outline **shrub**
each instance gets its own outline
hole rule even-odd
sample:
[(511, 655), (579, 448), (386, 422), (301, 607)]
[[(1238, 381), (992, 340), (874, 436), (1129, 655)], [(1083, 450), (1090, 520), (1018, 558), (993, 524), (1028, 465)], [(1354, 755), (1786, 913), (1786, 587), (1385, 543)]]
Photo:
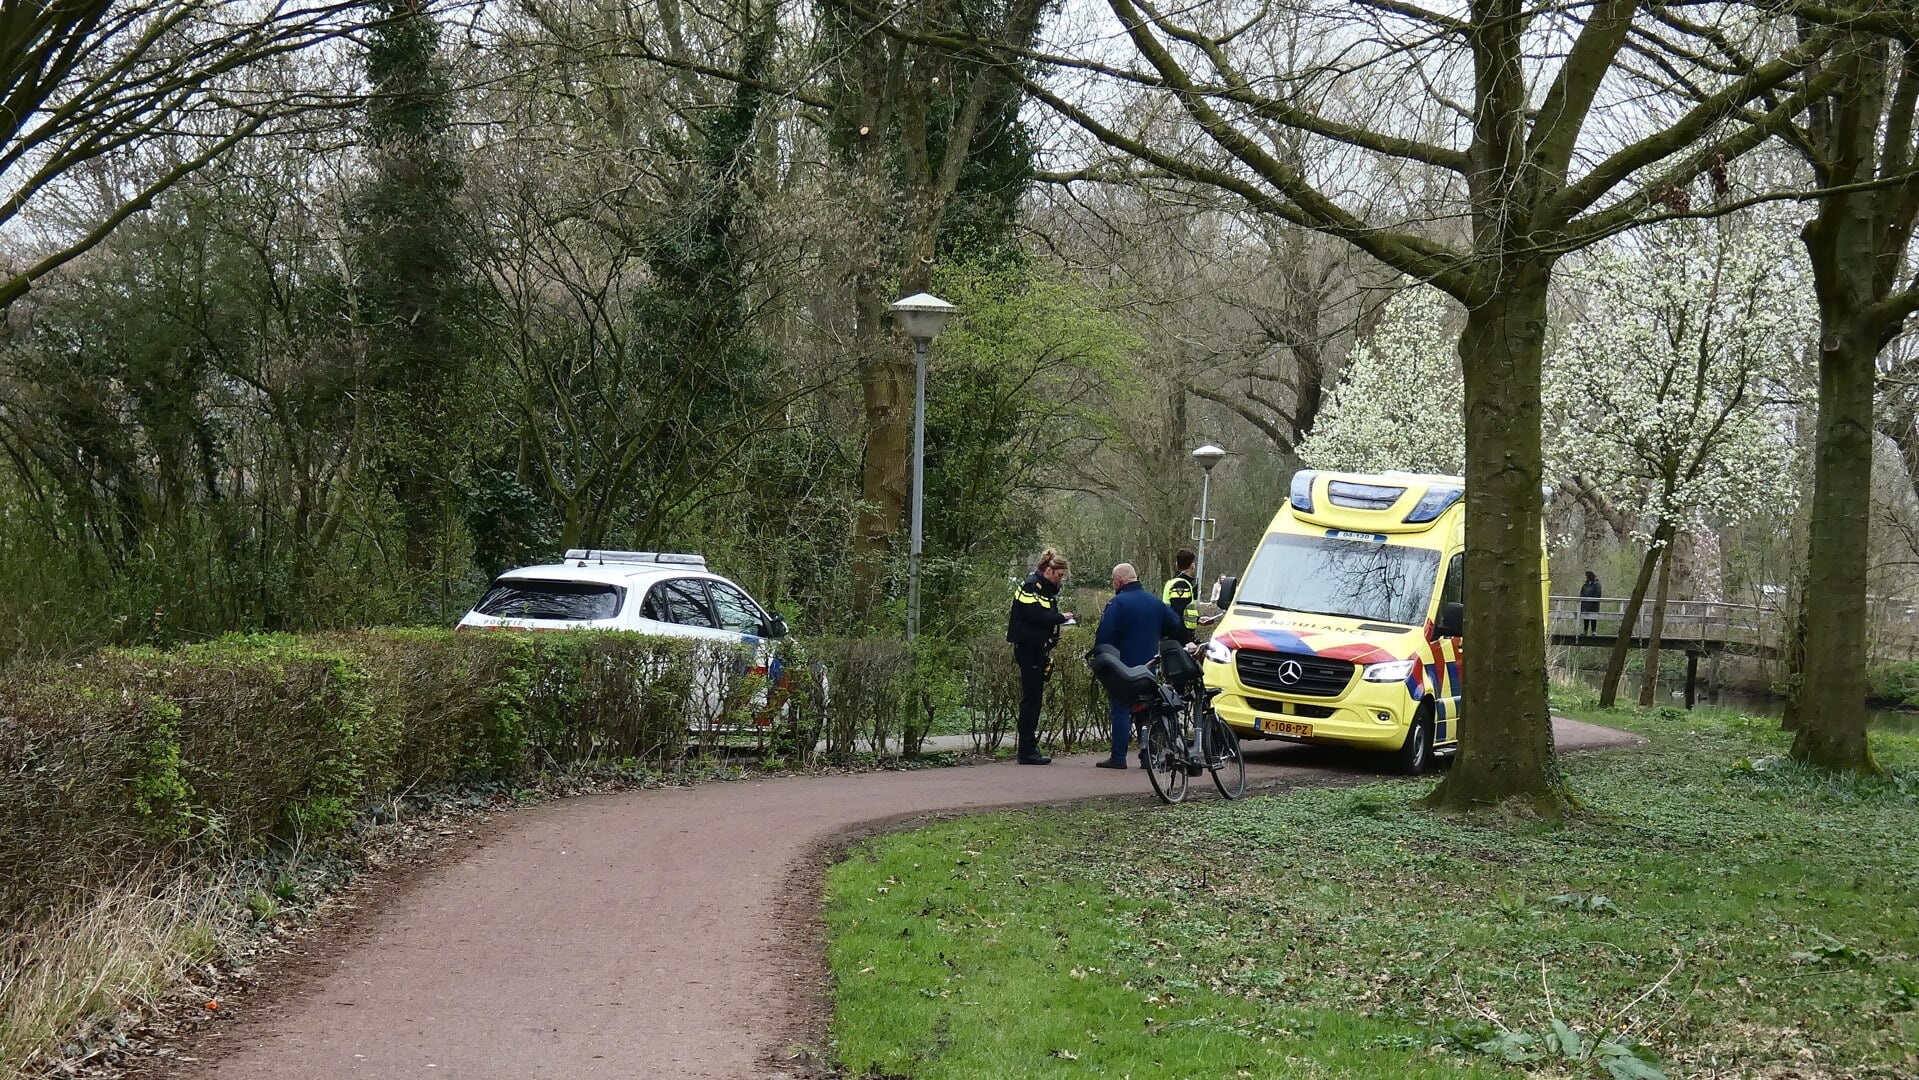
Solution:
[(963, 677), (970, 731), (976, 752), (993, 752), (1015, 730), (1021, 693), (1020, 676), (1011, 656), (1009, 644), (998, 638), (977, 638), (967, 644), (964, 662)]
[(821, 704), (823, 753), (829, 760), (845, 760), (861, 750), (886, 755), (905, 712), (913, 667), (912, 654), (902, 641), (864, 638), (827, 638), (807, 643), (808, 655), (825, 669), (824, 694)]
[(1052, 675), (1049, 679), (1041, 723), (1041, 742), (1070, 750), (1088, 742), (1099, 743), (1104, 741), (1110, 728), (1110, 707), (1108, 697), (1092, 676), (1082, 657), (1093, 647), (1094, 627), (1083, 625), (1065, 630), (1055, 651)]
[(190, 826), (187, 805), (191, 796), (179, 771), (178, 709), (152, 692), (42, 668), (25, 674), (16, 685), (0, 686), (0, 892), (0, 923), (44, 907), (51, 899), (139, 861), (162, 855), (177, 846)]
[(1867, 700), (1873, 704), (1919, 706), (1919, 661), (1904, 661), (1871, 665), (1867, 668)]

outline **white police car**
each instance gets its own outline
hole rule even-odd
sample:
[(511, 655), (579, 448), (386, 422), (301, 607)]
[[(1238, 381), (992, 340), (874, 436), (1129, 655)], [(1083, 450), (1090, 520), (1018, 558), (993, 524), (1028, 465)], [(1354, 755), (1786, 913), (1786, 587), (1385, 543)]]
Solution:
[[(707, 571), (704, 557), (697, 554), (573, 549), (566, 552), (563, 563), (520, 568), (499, 576), (457, 626), (461, 629), (543, 630), (602, 629), (699, 640), (711, 645), (694, 651), (693, 692), (686, 702), (688, 736), (702, 744), (763, 736), (782, 707), (770, 691), (786, 682), (773, 640), (787, 636), (787, 625), (777, 613), (769, 614), (735, 583)], [(823, 674), (818, 681), (818, 693), (826, 693)]]
[(777, 613), (769, 614), (735, 583), (707, 571), (704, 557), (698, 554), (574, 549), (567, 551), (562, 563), (521, 568), (500, 575), (458, 625), (462, 629), (491, 628), (546, 630), (577, 628), (623, 630), (652, 635), (706, 639), (749, 646), (787, 636), (787, 625)]

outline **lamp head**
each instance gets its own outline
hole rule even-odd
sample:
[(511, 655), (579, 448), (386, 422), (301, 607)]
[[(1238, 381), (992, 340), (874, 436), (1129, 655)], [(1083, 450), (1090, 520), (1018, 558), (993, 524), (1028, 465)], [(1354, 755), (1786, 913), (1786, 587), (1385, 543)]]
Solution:
[(1209, 472), (1228, 452), (1216, 445), (1208, 443), (1192, 451), (1192, 456), (1205, 472)]
[(959, 310), (956, 306), (928, 293), (923, 292), (898, 300), (887, 308), (893, 314), (896, 325), (906, 334), (917, 341), (929, 341), (944, 329), (949, 320)]

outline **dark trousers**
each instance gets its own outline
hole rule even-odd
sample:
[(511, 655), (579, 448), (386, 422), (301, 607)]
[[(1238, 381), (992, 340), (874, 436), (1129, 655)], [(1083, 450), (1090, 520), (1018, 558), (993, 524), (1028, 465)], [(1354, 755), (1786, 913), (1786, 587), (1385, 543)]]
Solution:
[(1021, 695), (1017, 725), (1017, 752), (1020, 757), (1038, 754), (1038, 725), (1042, 708), (1046, 680), (1050, 669), (1050, 655), (1047, 650), (1036, 646), (1014, 646), (1014, 657), (1020, 673)]
[(1111, 703), (1111, 755), (1113, 760), (1124, 763), (1127, 759), (1132, 727), (1132, 711), (1130, 706)]
[(1586, 636), (1593, 636), (1597, 634), (1598, 620), (1590, 614), (1582, 613), (1582, 634)]

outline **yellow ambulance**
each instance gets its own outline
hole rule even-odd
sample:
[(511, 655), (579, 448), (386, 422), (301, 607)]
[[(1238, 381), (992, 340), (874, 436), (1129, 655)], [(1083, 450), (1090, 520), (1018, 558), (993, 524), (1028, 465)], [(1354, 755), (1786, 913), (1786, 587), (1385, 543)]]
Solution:
[(1303, 470), (1294, 475), (1288, 502), (1276, 515), (1242, 576), (1223, 581), (1218, 601), (1225, 612), (1206, 649), (1205, 681), (1219, 690), (1215, 709), (1241, 735), (1335, 744), (1392, 753), (1397, 769), (1413, 774), (1428, 769), (1435, 754), (1457, 746), (1461, 687), (1464, 545), (1464, 484), (1461, 477), (1393, 472), (1366, 474)]

